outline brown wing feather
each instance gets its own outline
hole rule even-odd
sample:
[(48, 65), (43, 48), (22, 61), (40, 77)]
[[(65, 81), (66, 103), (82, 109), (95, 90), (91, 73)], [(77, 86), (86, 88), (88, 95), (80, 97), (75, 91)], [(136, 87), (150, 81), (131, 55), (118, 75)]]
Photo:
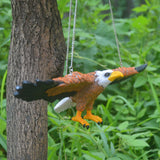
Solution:
[(51, 80), (65, 82), (53, 88), (47, 90), (46, 92), (48, 95), (49, 96), (55, 96), (63, 93), (76, 92), (77, 92), (88, 85), (89, 84), (94, 83), (95, 76), (95, 72), (92, 72), (87, 74), (83, 74), (79, 72), (74, 72), (71, 74), (69, 74), (63, 77), (54, 78)]

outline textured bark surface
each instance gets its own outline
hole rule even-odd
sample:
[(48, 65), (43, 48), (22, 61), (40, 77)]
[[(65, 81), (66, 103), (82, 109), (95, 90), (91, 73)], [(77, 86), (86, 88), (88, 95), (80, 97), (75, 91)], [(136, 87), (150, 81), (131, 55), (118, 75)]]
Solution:
[(36, 101), (28, 103), (18, 99), (14, 98), (13, 94), (16, 85), (21, 85), (22, 80), (29, 80), (33, 82), (37, 79), (45, 80), (62, 75), (63, 71), (66, 49), (65, 43), (63, 35), (61, 23), (56, 0), (12, 0), (12, 14), (13, 18), (10, 50), (8, 67), (7, 88), (7, 138), (8, 156), (8, 160), (47, 160), (47, 102), (43, 101)]

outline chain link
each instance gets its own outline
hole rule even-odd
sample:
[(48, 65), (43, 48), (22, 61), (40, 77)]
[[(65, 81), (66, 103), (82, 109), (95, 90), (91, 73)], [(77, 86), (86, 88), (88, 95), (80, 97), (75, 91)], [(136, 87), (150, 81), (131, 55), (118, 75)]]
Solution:
[(75, 37), (76, 24), (76, 20), (77, 8), (77, 0), (75, 0), (75, 5), (74, 18), (73, 30), (72, 43), (71, 57), (71, 63), (69, 68), (70, 70), (70, 75), (73, 71), (73, 59), (74, 51)]
[(119, 47), (119, 43), (116, 30), (114, 19), (113, 14), (111, 1), (109, 0), (110, 11), (111, 13), (112, 23), (114, 31), (115, 38), (117, 47), (118, 54), (120, 62), (120, 66), (123, 67), (121, 56)]
[(72, 7), (72, 0), (70, 0), (70, 5), (69, 16), (68, 29), (68, 35), (67, 44), (67, 48), (66, 61), (66, 75), (68, 72), (68, 59), (69, 53), (70, 39), (70, 31), (71, 21)]

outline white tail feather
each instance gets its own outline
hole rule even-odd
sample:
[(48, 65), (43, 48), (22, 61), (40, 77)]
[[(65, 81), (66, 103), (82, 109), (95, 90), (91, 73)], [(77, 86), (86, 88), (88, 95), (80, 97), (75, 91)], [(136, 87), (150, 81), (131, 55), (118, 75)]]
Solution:
[(64, 98), (59, 102), (57, 104), (54, 108), (55, 112), (59, 113), (68, 109), (68, 108), (75, 107), (76, 106), (76, 102), (75, 104), (70, 97), (65, 97), (67, 98)]

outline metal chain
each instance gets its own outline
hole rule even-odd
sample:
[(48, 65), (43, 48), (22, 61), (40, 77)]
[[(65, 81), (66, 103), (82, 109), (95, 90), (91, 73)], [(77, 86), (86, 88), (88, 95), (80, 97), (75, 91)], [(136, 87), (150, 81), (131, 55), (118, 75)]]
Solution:
[(73, 58), (74, 50), (75, 38), (75, 34), (76, 24), (76, 20), (77, 6), (77, 0), (75, 0), (76, 4), (75, 2), (75, 6), (74, 19), (73, 30), (72, 43), (71, 57), (71, 63), (69, 69), (70, 75), (73, 71)]
[(116, 30), (114, 19), (113, 14), (112, 8), (111, 1), (109, 0), (110, 11), (111, 13), (112, 23), (114, 31), (114, 33), (116, 41), (117, 49), (120, 62), (120, 66), (123, 67), (121, 56), (119, 47), (119, 43)]
[(69, 16), (68, 29), (68, 33), (67, 44), (67, 48), (66, 61), (66, 75), (68, 72), (68, 59), (69, 53), (70, 39), (70, 31), (71, 21), (72, 7), (72, 0), (70, 0), (70, 5)]

